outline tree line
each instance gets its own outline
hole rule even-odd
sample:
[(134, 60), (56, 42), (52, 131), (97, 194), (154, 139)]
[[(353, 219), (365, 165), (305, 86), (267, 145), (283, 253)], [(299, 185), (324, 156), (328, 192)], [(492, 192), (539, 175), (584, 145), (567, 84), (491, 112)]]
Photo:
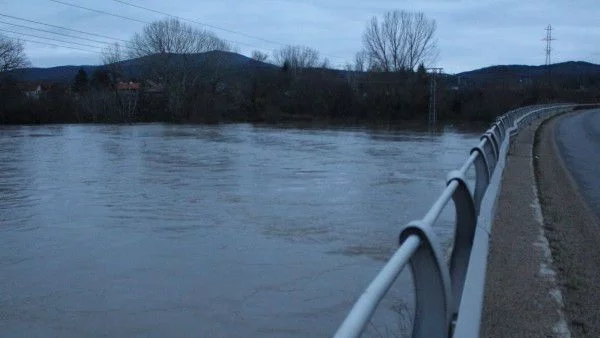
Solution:
[[(398, 10), (389, 12), (380, 18), (374, 17), (367, 23), (362, 38), (362, 48), (344, 69), (332, 69), (330, 61), (313, 48), (302, 46), (285, 46), (269, 54), (257, 50), (252, 53), (254, 64), (236, 68), (231, 65), (231, 53), (237, 52), (237, 48), (208, 30), (195, 28), (174, 18), (153, 22), (132, 37), (128, 43), (111, 45), (102, 52), (103, 68), (89, 75), (82, 68), (68, 86), (51, 85), (40, 95), (27, 95), (15, 80), (3, 75), (13, 69), (27, 67), (28, 61), (21, 42), (0, 35), (0, 123), (107, 122), (116, 123), (150, 121), (206, 123), (245, 121), (255, 122), (310, 121), (332, 121), (346, 123), (396, 123), (407, 120), (424, 121), (427, 117), (431, 87), (427, 67), (434, 64), (440, 51), (435, 36), (436, 22), (423, 14)], [(441, 119), (456, 121), (489, 120), (509, 109), (523, 105), (555, 100), (598, 100), (600, 82), (593, 80), (588, 91), (566, 90), (560, 81), (535, 80), (525, 85), (501, 85), (493, 83), (475, 87), (457, 86), (449, 76), (441, 76), (437, 81), (436, 93), (438, 114)], [(127, 66), (132, 59), (136, 62), (136, 74), (130, 74), (131, 68)], [(122, 89), (129, 82), (137, 83), (140, 87)]]

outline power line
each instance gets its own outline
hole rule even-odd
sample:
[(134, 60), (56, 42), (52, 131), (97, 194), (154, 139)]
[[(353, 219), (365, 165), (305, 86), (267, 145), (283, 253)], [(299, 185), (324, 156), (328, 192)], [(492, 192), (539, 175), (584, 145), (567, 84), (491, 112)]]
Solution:
[(25, 39), (19, 38), (19, 40), (31, 43), (33, 43), (50, 46), (54, 47), (71, 49), (76, 50), (83, 51), (96, 54), (99, 52), (76, 47), (65, 46), (47, 42), (43, 42)]
[(259, 40), (265, 42), (284, 46), (288, 44), (286, 44), (272, 40), (266, 39), (256, 36), (233, 30), (225, 28), (195, 20), (185, 18), (170, 14), (169, 13), (157, 10), (134, 4), (121, 0), (112, 0), (125, 5), (126, 5), (155, 13), (160, 14), (179, 19), (180, 20), (208, 27), (226, 32), (243, 36)]
[(51, 34), (83, 40), (93, 42), (107, 44), (112, 44), (112, 42), (109, 42), (97, 40), (70, 35), (63, 33), (59, 33), (54, 31), (37, 28), (27, 26), (8, 22), (0, 20), (0, 24), (4, 24), (22, 28), (38, 31)]
[[(136, 49), (127, 45), (130, 41), (123, 39), (105, 35), (79, 30), (63, 26), (56, 25), (14, 16), (0, 13), (0, 17), (2, 17), (43, 26), (70, 32), (122, 42), (127, 43), (121, 46), (134, 51)], [(56, 32), (39, 28), (31, 27), (4, 21), (0, 21), (2, 23), (14, 26), (62, 36), (72, 38), (109, 45), (113, 43), (109, 42), (80, 37), (68, 34)], [(43, 37), (36, 36), (29, 34), (31, 36), (39, 38), (74, 44), (78, 44), (83, 46), (95, 48), (100, 48), (102, 47), (82, 44)], [(92, 52), (92, 51), (80, 48), (61, 46), (61, 45), (45, 43), (47, 45), (55, 47), (61, 47)], [(67, 5), (73, 5), (57, 0), (49, 0), (51, 1)], [(250, 46), (255, 47), (254, 45), (236, 42), (224, 39), (223, 40)], [(20, 40), (31, 42), (45, 44), (41, 42), (22, 39)], [(28, 35), (27, 33), (20, 33), (12, 32), (15, 34)], [(103, 12), (103, 14), (110, 15), (113, 13)], [(81, 6), (74, 5), (79, 8), (88, 9)], [(336, 64), (340, 67), (344, 65)], [(138, 21), (142, 20), (132, 19)], [(146, 22), (145, 23), (150, 24), (150, 22)], [(256, 48), (260, 50), (261, 48)]]
[[(152, 12), (157, 13), (189, 22), (236, 34), (280, 45), (288, 45), (282, 43), (254, 36), (244, 33), (212, 25), (189, 19), (183, 18), (164, 12), (133, 4), (120, 0), (113, 0), (119, 3)], [(106, 11), (83, 6), (59, 0), (49, 0), (49, 1), (64, 5), (97, 13), (111, 16), (135, 22), (147, 24), (152, 24), (150, 22)], [(221, 39), (230, 43), (251, 47), (259, 50), (266, 51), (266, 49), (253, 44), (236, 41), (237, 40)], [(332, 55), (324, 54), (322, 55), (342, 60), (346, 60), (344, 58)]]
[[(126, 1), (122, 0), (112, 0), (115, 2), (130, 6), (136, 8), (159, 14), (164, 15), (184, 21), (207, 27), (242, 36), (258, 40), (272, 44), (283, 46), (287, 46), (288, 44), (272, 40), (267, 39), (253, 35), (230, 29), (225, 28), (195, 20), (185, 18), (168, 13), (163, 11), (157, 10), (142, 6), (130, 3)], [(335, 55), (323, 54), (323, 55), (342, 60), (346, 59)], [(49, 0), (53, 1), (57, 2), (57, 0)]]
[(45, 26), (74, 32), (91, 36), (101, 37), (104, 38), (118, 41), (125, 42), (127, 43), (128, 41), (123, 39), (107, 36), (99, 34), (86, 32), (84, 31), (73, 29), (62, 26), (55, 25), (44, 23), (38, 21), (26, 19), (0, 13), (0, 16), (27, 22)]
[(65, 46), (52, 43), (42, 42), (25, 39), (19, 39), (26, 42), (27, 42), (40, 44), (54, 47), (71, 49), (76, 50), (83, 51), (95, 54), (97, 54), (97, 51), (93, 51), (81, 48), (75, 47)]
[[(85, 10), (97, 13), (111, 16), (131, 21), (146, 24), (151, 24), (151, 22), (138, 19), (109, 12), (95, 9), (78, 5), (71, 3), (65, 2), (58, 0), (49, 0), (49, 1), (76, 8)], [(236, 44), (250, 46), (248, 47), (259, 48), (255, 45), (254, 45), (233, 40), (221, 39), (228, 42)]]
[(85, 47), (94, 48), (102, 48), (102, 47), (74, 42), (57, 39), (46, 37), (30, 34), (19, 32), (4, 29), (0, 28), (0, 31), (31, 37), (34, 37), (40, 39), (44, 39), (58, 42), (71, 44)]
[(148, 22), (141, 20), (129, 17), (100, 10), (90, 8), (71, 3), (61, 1), (57, 0), (49, 0), (49, 1), (73, 7), (90, 11), (101, 14), (108, 15), (128, 20), (140, 23), (148, 24)]
[[(3, 17), (24, 22), (40, 25), (57, 29), (76, 33), (108, 39), (126, 43), (120, 46), (130, 50), (134, 50), (136, 49), (128, 45), (130, 42), (126, 40), (118, 38), (100, 34), (83, 31), (62, 26), (50, 24), (42, 22), (0, 13), (0, 17)], [(15, 26), (58, 35), (73, 38), (110, 45), (113, 43), (69, 35), (51, 31), (3, 21), (0, 21), (2, 23)], [(55, 44), (45, 44), (55, 47), (67, 47)], [(24, 39), (20, 40), (37, 43), (44, 44), (40, 42)], [(70, 49), (83, 50), (91, 53), (92, 51), (79, 48), (72, 48)], [(29, 34), (18, 32), (11, 32), (14, 34), (28, 35)], [(53, 40), (53, 39), (36, 36), (34, 37)], [(93, 46), (93, 48), (100, 48), (97, 46)], [(92, 53), (98, 53), (96, 50)]]
[[(77, 39), (108, 45), (112, 45), (116, 42), (111, 42), (103, 41), (76, 36), (43, 29), (12, 23), (0, 20), (0, 23), (3, 24), (11, 25), (17, 27), (33, 30), (42, 32), (56, 35), (66, 37)], [(122, 46), (125, 48), (132, 49), (133, 51), (133, 48), (125, 45)]]

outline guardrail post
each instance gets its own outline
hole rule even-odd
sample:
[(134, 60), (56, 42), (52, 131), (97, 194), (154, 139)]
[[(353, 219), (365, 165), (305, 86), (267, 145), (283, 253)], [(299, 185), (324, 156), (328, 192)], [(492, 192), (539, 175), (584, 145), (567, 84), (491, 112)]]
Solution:
[(484, 195), (490, 180), (491, 175), (491, 171), (488, 162), (486, 152), (482, 148), (478, 146), (471, 150), (471, 155), (474, 151), (479, 153), (474, 163), (476, 172), (476, 179), (474, 197), (477, 214), (479, 214), (480, 206)]
[(493, 172), (498, 159), (498, 151), (494, 142), (494, 140), (490, 133), (486, 131), (481, 138), (482, 140), (486, 140), (483, 146), (483, 150), (485, 151), (488, 168), (490, 173)]
[(498, 151), (500, 147), (500, 145), (502, 142), (501, 134), (500, 133), (500, 129), (496, 123), (494, 123), (491, 128), (490, 131), (491, 129), (492, 134), (495, 138), (498, 146)]
[(500, 143), (502, 143), (503, 142), (506, 135), (506, 127), (505, 122), (503, 117), (501, 117), (496, 122), (499, 128), (501, 136)]
[(493, 147), (495, 159), (495, 162), (497, 162), (499, 154), (500, 145), (497, 138), (493, 131), (488, 131), (484, 133), (484, 136), (487, 136), (491, 143)]
[(421, 221), (416, 221), (408, 224), (401, 232), (399, 238), (400, 244), (411, 235), (420, 236), (421, 244), (411, 259), (410, 263), (414, 284), (416, 300), (413, 333), (413, 338), (447, 337), (450, 333), (451, 309), (450, 279), (449, 272), (436, 235), (431, 227)]
[(450, 261), (450, 271), (452, 295), (452, 323), (455, 324), (463, 292), (464, 285), (475, 234), (477, 220), (475, 204), (464, 177), (460, 171), (453, 171), (448, 174), (447, 185), (456, 180), (458, 186), (452, 197), (455, 206), (456, 224), (453, 249)]

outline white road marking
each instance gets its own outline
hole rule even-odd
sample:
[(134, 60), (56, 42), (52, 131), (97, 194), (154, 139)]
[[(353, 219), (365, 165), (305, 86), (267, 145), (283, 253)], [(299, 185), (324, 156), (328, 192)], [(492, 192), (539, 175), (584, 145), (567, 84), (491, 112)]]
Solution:
[(535, 183), (533, 186), (534, 198), (531, 205), (534, 212), (534, 217), (539, 225), (539, 233), (537, 241), (533, 245), (541, 249), (543, 254), (543, 259), (540, 263), (540, 267), (539, 274), (542, 278), (546, 278), (553, 286), (549, 292), (550, 297), (554, 300), (557, 306), (557, 312), (559, 319), (553, 326), (553, 331), (556, 338), (571, 338), (571, 334), (563, 311), (564, 305), (562, 294), (557, 285), (556, 276), (556, 272), (553, 267), (553, 261), (550, 246), (544, 230), (544, 220), (538, 197), (538, 191)]

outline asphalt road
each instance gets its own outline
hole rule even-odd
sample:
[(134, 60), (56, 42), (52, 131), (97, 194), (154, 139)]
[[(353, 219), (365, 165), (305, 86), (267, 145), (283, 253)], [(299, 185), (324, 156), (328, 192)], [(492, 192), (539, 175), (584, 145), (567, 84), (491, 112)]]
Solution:
[(600, 109), (570, 113), (550, 121), (537, 133), (537, 141), (534, 150), (536, 175), (544, 222), (544, 232), (549, 242), (558, 285), (561, 290), (566, 318), (571, 333), (570, 337), (600, 337), (600, 178), (598, 174), (600, 170)]
[(600, 218), (600, 109), (590, 110), (563, 118), (557, 124), (555, 135), (559, 151), (567, 168), (576, 182), (580, 191), (593, 212)]

